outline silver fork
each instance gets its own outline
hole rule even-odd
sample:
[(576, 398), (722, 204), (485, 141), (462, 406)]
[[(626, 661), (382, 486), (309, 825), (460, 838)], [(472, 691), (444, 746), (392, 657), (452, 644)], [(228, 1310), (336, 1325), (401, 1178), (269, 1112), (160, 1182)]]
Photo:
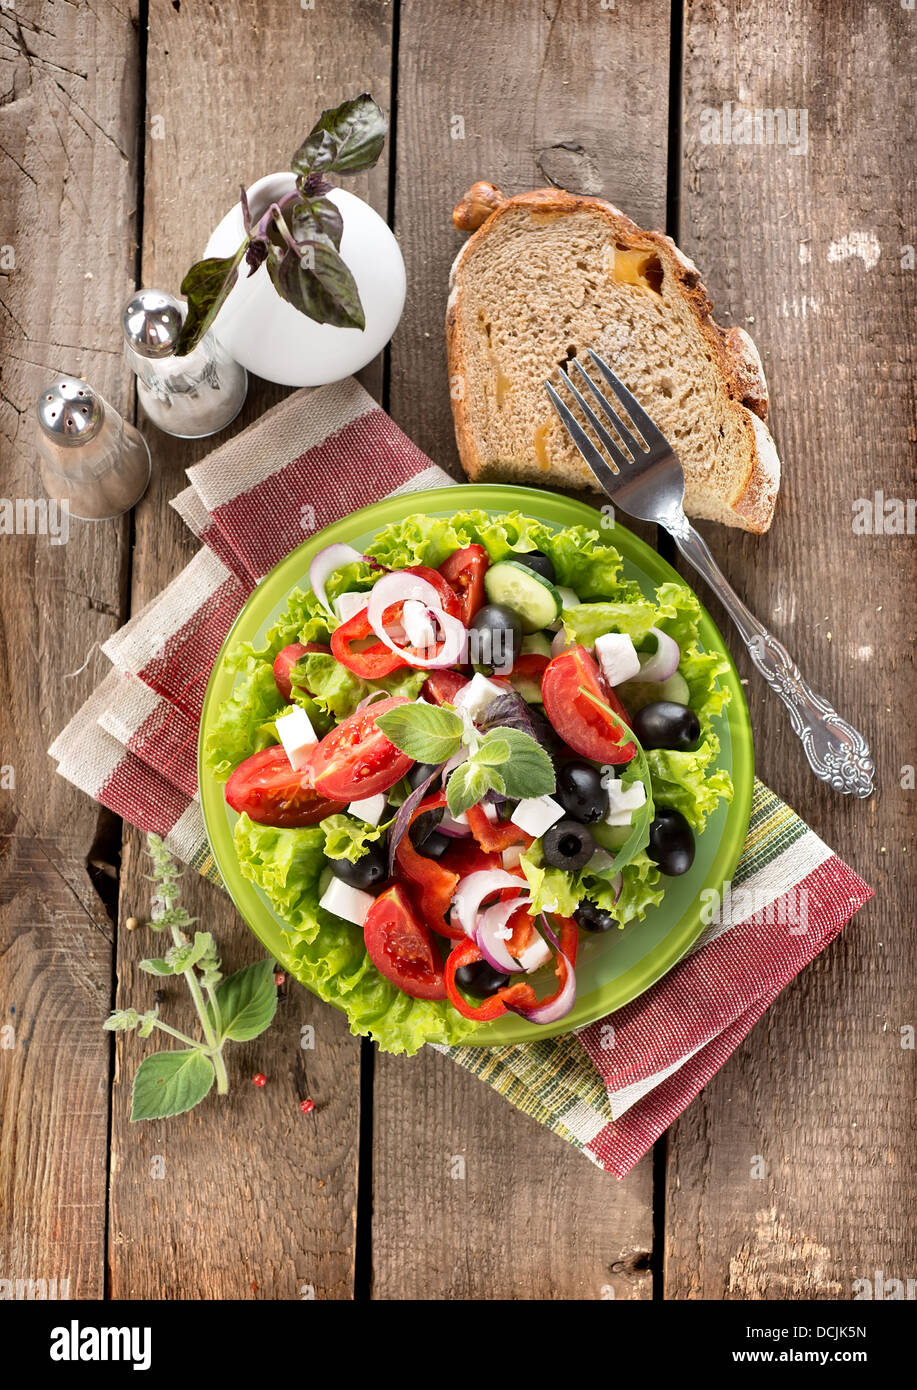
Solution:
[(680, 552), (709, 584), (731, 616), (757, 669), (788, 709), (792, 726), (816, 775), (839, 791), (864, 798), (872, 794), (874, 767), (866, 740), (822, 696), (815, 695), (784, 647), (749, 610), (725, 579), (701, 535), (692, 526), (683, 512), (684, 474), (680, 458), (635, 398), (595, 352), (589, 351), (589, 358), (620, 401), (642, 439), (640, 443), (592, 377), (575, 358), (571, 361), (621, 443), (617, 442), (570, 376), (561, 369), (559, 374), (613, 462), (613, 469), (550, 381), (545, 382), (546, 391), (571, 438), (600, 485), (618, 507), (630, 515), (662, 526), (671, 534)]

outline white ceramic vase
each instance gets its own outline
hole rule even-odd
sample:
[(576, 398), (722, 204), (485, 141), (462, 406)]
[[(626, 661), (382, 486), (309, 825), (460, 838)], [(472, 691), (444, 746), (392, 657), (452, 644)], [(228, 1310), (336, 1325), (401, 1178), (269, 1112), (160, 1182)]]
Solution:
[[(327, 195), (340, 209), (344, 224), (340, 252), (355, 279), (367, 322), (364, 330), (318, 324), (281, 299), (273, 287), (264, 264), (250, 277), (243, 262), (239, 279), (219, 313), (212, 332), (236, 361), (263, 379), (290, 386), (313, 386), (339, 380), (359, 370), (382, 350), (394, 332), (405, 304), (406, 282), (404, 263), (395, 237), (382, 219), (365, 201), (337, 186)], [(231, 255), (245, 237), (240, 203), (236, 204), (216, 227), (205, 248), (204, 257)], [(295, 178), (291, 172), (280, 172), (264, 177), (247, 190), (253, 220), (270, 204), (295, 188)]]

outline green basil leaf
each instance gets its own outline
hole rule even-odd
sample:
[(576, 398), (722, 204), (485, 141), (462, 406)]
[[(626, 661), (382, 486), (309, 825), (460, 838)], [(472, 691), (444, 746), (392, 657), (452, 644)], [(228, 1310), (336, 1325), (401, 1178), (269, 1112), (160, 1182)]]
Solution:
[(308, 241), (324, 241), (339, 252), (343, 229), (343, 221), (341, 213), (336, 204), (326, 197), (311, 199), (305, 198), (290, 209), (289, 227), (296, 242), (304, 243)]
[(188, 312), (175, 346), (174, 355), (180, 357), (191, 352), (212, 325), (238, 279), (238, 267), (248, 245), (247, 238), (232, 257), (210, 258), (195, 263), (185, 275), (180, 288), (188, 303)]
[(139, 961), (139, 968), (147, 973), (159, 976), (170, 976), (176, 973), (176, 969), (173, 964), (166, 960), (161, 958), (152, 958)]
[(489, 731), (487, 742), (481, 746), (486, 747), (490, 740), (498, 740), (508, 745), (509, 756), (500, 766), (506, 794), (512, 798), (523, 799), (549, 794), (554, 791), (556, 785), (553, 764), (547, 752), (532, 738), (518, 729), (500, 726)]
[(349, 269), (333, 246), (321, 241), (310, 240), (302, 244), (303, 252), (301, 257), (288, 248), (282, 256), (271, 254), (266, 263), (269, 274), (277, 292), (288, 303), (314, 321), (340, 327), (365, 328), (365, 316), (356, 283)]
[(475, 761), (484, 766), (490, 768), (502, 765), (510, 758), (510, 747), (506, 739), (494, 738), (488, 738), (482, 742), (474, 755)]
[(272, 1022), (277, 1008), (277, 989), (273, 979), (274, 963), (270, 958), (246, 966), (220, 983), (216, 991), (222, 1028), (221, 1040), (246, 1041), (259, 1036)]
[(197, 1049), (153, 1053), (144, 1059), (135, 1075), (132, 1092), (131, 1121), (166, 1118), (190, 1110), (207, 1095), (214, 1081), (214, 1069), (211, 1060)]
[(461, 717), (454, 711), (441, 706), (413, 703), (396, 707), (377, 717), (377, 725), (394, 746), (419, 762), (438, 764), (445, 761), (458, 751), (462, 744), (463, 724)]
[(292, 159), (292, 172), (299, 174), (321, 171), (332, 171), (342, 174), (352, 174), (375, 165), (382, 150), (387, 129), (387, 122), (381, 110), (369, 94), (364, 93), (334, 109), (325, 110)]
[(447, 804), (451, 814), (456, 817), (479, 802), (490, 788), (491, 784), (488, 775), (489, 770), (470, 760), (456, 767), (449, 778), (446, 786)]

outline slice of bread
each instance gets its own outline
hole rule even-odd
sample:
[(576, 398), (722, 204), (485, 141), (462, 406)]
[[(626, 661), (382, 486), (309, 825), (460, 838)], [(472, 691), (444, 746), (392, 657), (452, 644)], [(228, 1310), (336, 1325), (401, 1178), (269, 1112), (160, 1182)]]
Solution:
[(720, 329), (711, 316), (712, 306), (695, 265), (662, 233), (643, 230), (608, 202), (548, 188), (505, 199), (493, 185), (479, 183), (467, 192), (452, 215), (455, 226), (475, 232), (461, 249), (452, 268), (446, 325), (453, 413), (461, 463), (471, 479), (574, 488), (597, 486), (554, 412), (542, 384), (557, 368), (592, 347), (633, 391), (680, 456), (685, 470), (685, 511), (759, 534), (770, 527), (780, 479), (780, 461), (766, 424), (767, 388), (758, 352), (743, 328)]

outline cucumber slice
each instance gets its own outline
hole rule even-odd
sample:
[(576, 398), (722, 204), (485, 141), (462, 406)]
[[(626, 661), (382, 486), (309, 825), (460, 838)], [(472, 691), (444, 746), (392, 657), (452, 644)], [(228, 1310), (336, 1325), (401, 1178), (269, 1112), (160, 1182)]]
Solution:
[(521, 648), (522, 654), (536, 654), (551, 657), (551, 641), (542, 631), (534, 633), (524, 636)]
[(603, 822), (596, 824), (590, 824), (588, 828), (598, 846), (613, 852), (622, 848), (626, 842), (632, 830), (632, 826), (610, 826)]
[(556, 620), (561, 613), (562, 603), (561, 597), (554, 585), (528, 567), (517, 562), (508, 560), (496, 563), (487, 570), (484, 577), (484, 588), (489, 602), (506, 605), (519, 616), (524, 633), (533, 634)]
[[(558, 586), (557, 591), (561, 601), (562, 611), (579, 605), (580, 601), (579, 596), (571, 589), (565, 586)], [(559, 631), (562, 625), (561, 616), (547, 626), (554, 632)]]
[(637, 679), (623, 683), (616, 689), (626, 708), (634, 712), (648, 704), (660, 701), (670, 701), (688, 706), (690, 702), (690, 691), (686, 679), (678, 671), (664, 682), (643, 682)]

